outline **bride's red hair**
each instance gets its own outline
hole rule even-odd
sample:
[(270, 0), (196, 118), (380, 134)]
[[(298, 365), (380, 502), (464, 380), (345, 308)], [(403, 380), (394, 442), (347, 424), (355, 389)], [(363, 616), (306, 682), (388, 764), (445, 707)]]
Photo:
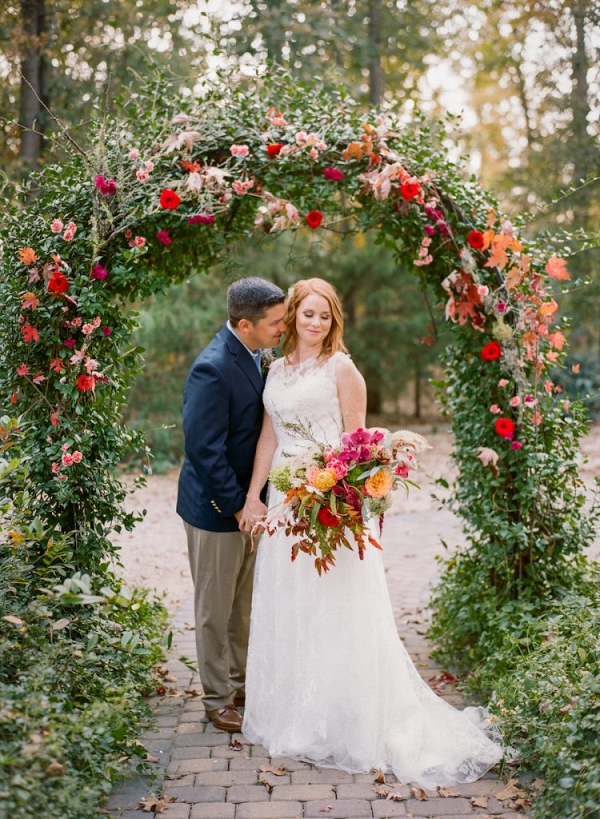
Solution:
[(283, 353), (286, 357), (293, 353), (297, 346), (298, 338), (296, 327), (296, 313), (301, 302), (309, 295), (316, 294), (326, 299), (330, 308), (332, 319), (332, 325), (323, 345), (321, 356), (327, 358), (337, 352), (347, 352), (343, 339), (344, 320), (341, 302), (333, 286), (322, 278), (311, 278), (297, 281), (288, 291), (285, 320), (286, 328), (282, 348)]

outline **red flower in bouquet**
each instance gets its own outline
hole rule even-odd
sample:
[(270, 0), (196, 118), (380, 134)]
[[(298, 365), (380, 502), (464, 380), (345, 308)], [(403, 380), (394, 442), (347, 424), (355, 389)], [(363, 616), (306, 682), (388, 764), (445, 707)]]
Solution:
[(340, 520), (337, 516), (332, 513), (330, 509), (326, 507), (322, 507), (319, 511), (317, 515), (317, 520), (322, 524), (327, 527), (336, 527), (340, 525)]
[(337, 550), (342, 547), (352, 550), (356, 546), (359, 558), (363, 560), (366, 545), (381, 548), (372, 531), (371, 521), (377, 518), (381, 527), (384, 512), (390, 505), (392, 491), (399, 486), (415, 485), (408, 479), (408, 469), (415, 466), (414, 454), (427, 446), (425, 440), (417, 434), (404, 431), (392, 434), (388, 431), (359, 429), (343, 435), (338, 449), (321, 446), (283, 462), (272, 469), (269, 478), (274, 487), (285, 494), (282, 510), (276, 507), (267, 515), (266, 530), (271, 533), (280, 528), (296, 539), (292, 546), (292, 561), (302, 551), (314, 557), (315, 566), (319, 574), (326, 573), (334, 565)]
[(502, 353), (500, 345), (497, 341), (492, 341), (485, 345), (483, 349), (480, 352), (480, 356), (483, 360), (487, 361), (491, 361), (496, 360), (500, 358)]

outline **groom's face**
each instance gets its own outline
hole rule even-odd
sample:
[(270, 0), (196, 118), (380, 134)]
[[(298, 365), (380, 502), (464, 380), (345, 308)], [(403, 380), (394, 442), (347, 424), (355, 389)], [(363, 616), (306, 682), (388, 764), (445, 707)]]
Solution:
[(286, 311), (284, 303), (267, 308), (265, 316), (253, 323), (247, 320), (242, 319), (238, 325), (245, 344), (252, 350), (275, 347), (279, 345), (281, 337), (285, 329), (284, 317)]

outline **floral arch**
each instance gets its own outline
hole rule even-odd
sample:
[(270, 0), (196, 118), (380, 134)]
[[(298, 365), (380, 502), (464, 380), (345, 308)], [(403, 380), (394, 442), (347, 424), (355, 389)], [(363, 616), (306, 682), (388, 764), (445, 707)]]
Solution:
[(120, 423), (126, 388), (138, 365), (138, 351), (129, 345), (136, 318), (127, 306), (221, 260), (236, 237), (287, 231), (375, 231), (425, 281), (456, 331), (445, 357), (447, 377), (441, 396), (453, 421), (459, 477), (450, 502), (464, 518), (471, 545), (448, 569), (448, 584), (506, 601), (530, 592), (541, 600), (566, 581), (565, 563), (580, 551), (590, 533), (579, 513), (583, 497), (574, 457), (585, 426), (581, 409), (565, 400), (550, 376), (566, 352), (552, 283), (570, 278), (562, 255), (549, 241), (524, 243), (516, 227), (498, 213), (495, 203), (450, 158), (441, 134), (419, 120), (406, 125), (390, 116), (363, 112), (347, 94), (294, 86), (288, 77), (272, 77), (253, 84), (223, 82), (207, 88), (201, 100), (171, 95), (160, 83), (131, 100), (121, 119), (108, 119), (98, 129), (94, 151), (76, 152), (68, 166), (46, 168), (37, 181), (41, 194), (33, 206), (13, 210), (3, 224), (2, 345), (3, 436), (7, 446), (16, 435), (27, 457), (26, 481), (13, 480), (21, 527), (14, 532), (36, 555), (45, 554), (58, 535), (69, 535), (77, 568), (99, 570), (113, 551), (110, 531), (136, 522), (121, 506), (126, 493), (116, 471), (125, 452), (142, 441)]

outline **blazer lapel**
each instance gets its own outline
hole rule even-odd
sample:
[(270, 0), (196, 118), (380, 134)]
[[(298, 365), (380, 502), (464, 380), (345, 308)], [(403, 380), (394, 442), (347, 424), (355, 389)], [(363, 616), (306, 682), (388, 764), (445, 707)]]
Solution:
[(225, 326), (220, 333), (221, 337), (233, 358), (236, 364), (249, 380), (257, 393), (261, 394), (264, 388), (264, 382), (262, 374), (259, 371), (252, 357), (248, 351), (238, 338)]

